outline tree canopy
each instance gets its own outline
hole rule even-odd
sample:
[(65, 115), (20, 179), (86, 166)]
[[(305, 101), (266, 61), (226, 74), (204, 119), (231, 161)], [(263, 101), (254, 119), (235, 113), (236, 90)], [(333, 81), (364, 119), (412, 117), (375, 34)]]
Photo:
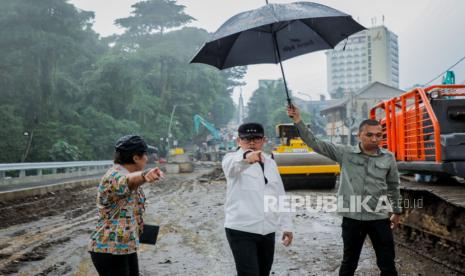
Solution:
[(138, 35), (143, 35), (152, 34), (158, 31), (162, 34), (166, 29), (179, 27), (195, 19), (194, 18), (184, 13), (184, 6), (176, 4), (176, 1), (172, 0), (151, 0), (149, 1), (141, 1), (132, 5), (133, 10), (130, 17), (118, 19), (114, 22), (120, 26), (127, 29), (131, 34)]
[[(287, 107), (286, 95), (283, 81), (280, 79), (278, 80), (264, 80), (260, 81), (259, 89), (255, 90), (247, 105), (248, 109), (248, 114), (244, 121), (247, 122), (258, 122), (264, 126), (266, 136), (271, 137), (276, 137), (275, 128), (277, 124), (286, 123), (290, 123), (291, 121), (287, 115), (286, 105)], [(312, 116), (305, 112), (301, 111), (303, 120), (310, 123)]]
[(245, 72), (244, 68), (220, 71), (205, 65), (190, 65), (189, 60), (209, 36), (206, 30), (184, 26), (194, 19), (184, 12), (184, 7), (171, 0), (158, 0), (142, 1), (135, 4), (129, 17), (116, 20), (116, 24), (126, 31), (120, 35), (102, 38), (92, 28), (93, 12), (79, 10), (65, 0), (17, 0), (0, 2), (0, 77), (1, 117), (0, 126), (1, 148), (0, 162), (90, 160), (111, 159), (115, 140), (124, 134), (137, 133), (143, 136), (150, 144), (159, 145), (166, 136), (173, 105), (179, 105), (173, 119), (172, 134), (182, 143), (188, 143), (193, 137), (193, 114), (200, 114), (218, 126), (223, 126), (233, 117), (234, 109), (231, 94), (234, 86), (238, 85)]

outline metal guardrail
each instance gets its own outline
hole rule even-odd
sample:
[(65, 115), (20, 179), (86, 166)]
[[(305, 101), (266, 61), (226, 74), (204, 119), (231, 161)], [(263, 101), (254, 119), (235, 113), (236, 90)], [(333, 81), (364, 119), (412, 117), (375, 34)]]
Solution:
[(0, 164), (0, 172), (10, 171), (27, 170), (47, 169), (70, 168), (77, 168), (97, 166), (103, 166), (112, 165), (114, 161), (108, 160), (103, 160), (99, 161), (84, 161), (62, 162), (49, 162), (27, 163), (12, 163)]
[(35, 182), (49, 179), (64, 178), (97, 174), (107, 169), (113, 164), (113, 160), (103, 160), (99, 161), (84, 161), (62, 162), (49, 162), (27, 163), (16, 163), (0, 164), (0, 183), (6, 184), (10, 184), (31, 182)]

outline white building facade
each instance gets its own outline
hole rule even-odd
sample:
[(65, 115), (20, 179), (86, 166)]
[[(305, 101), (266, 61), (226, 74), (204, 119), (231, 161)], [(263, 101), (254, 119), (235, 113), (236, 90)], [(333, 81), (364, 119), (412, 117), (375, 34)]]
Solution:
[(351, 36), (337, 45), (334, 50), (326, 51), (327, 59), (328, 91), (332, 98), (342, 98), (344, 94), (354, 92), (367, 85), (373, 82), (380, 82), (395, 88), (399, 88), (399, 51), (397, 35), (388, 30), (385, 26), (378, 26), (360, 32)]

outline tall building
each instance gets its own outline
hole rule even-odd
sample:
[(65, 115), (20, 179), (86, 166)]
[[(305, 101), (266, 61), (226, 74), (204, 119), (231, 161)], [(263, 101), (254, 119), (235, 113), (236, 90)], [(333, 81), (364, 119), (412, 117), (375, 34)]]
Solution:
[(353, 35), (340, 43), (332, 50), (326, 51), (327, 59), (328, 91), (332, 98), (342, 98), (344, 94), (355, 92), (366, 85), (376, 81), (397, 88), (399, 87), (399, 69), (398, 40), (397, 35), (390, 31), (384, 26), (377, 26), (360, 32)]
[(238, 125), (242, 124), (245, 117), (245, 110), (243, 98), (242, 93), (242, 88), (240, 92), (239, 100), (237, 108), (237, 115), (236, 120)]

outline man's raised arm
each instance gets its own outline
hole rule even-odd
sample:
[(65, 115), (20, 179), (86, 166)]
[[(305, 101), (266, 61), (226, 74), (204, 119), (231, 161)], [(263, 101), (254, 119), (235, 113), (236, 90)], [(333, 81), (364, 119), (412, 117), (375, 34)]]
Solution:
[(294, 124), (297, 128), (301, 138), (304, 142), (316, 152), (325, 156), (335, 161), (340, 163), (343, 155), (344, 150), (344, 146), (331, 143), (323, 141), (315, 137), (313, 133), (307, 127), (301, 118), (299, 109), (294, 105), (287, 108), (287, 112), (289, 117), (291, 117), (294, 122)]

